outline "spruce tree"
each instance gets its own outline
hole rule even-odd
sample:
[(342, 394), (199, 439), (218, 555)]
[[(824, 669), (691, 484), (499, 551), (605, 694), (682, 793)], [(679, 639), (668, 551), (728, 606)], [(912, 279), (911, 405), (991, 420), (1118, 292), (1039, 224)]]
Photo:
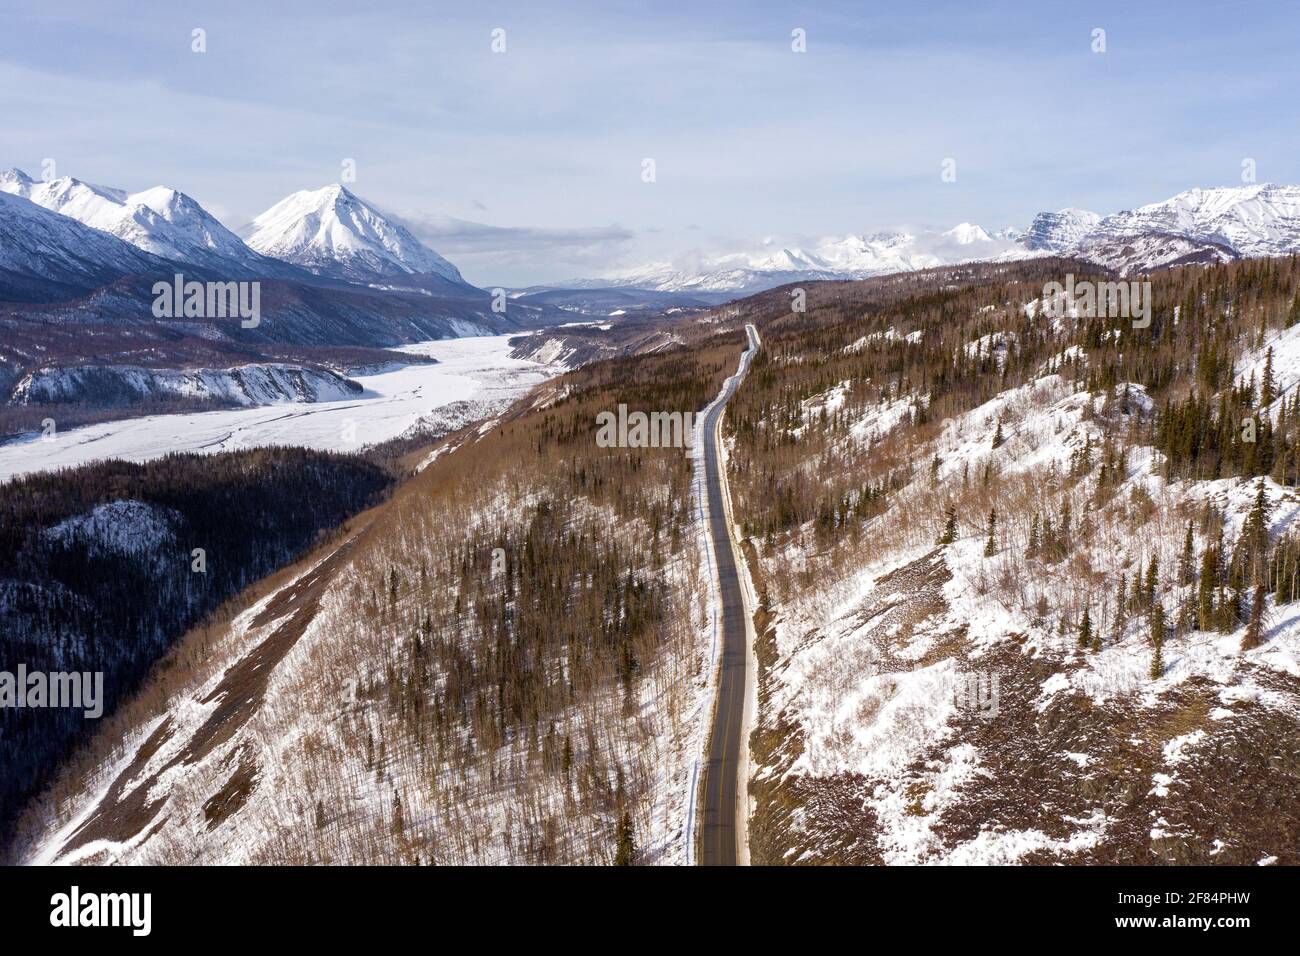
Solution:
[(1276, 387), (1273, 372), (1273, 349), (1270, 345), (1266, 352), (1266, 360), (1260, 387), (1260, 396), (1259, 405), (1262, 410), (1266, 410), (1276, 398)]
[(1196, 627), (1200, 630), (1209, 630), (1215, 625), (1216, 617), (1215, 591), (1219, 584), (1219, 565), (1217, 544), (1206, 547), (1202, 557), (1198, 588), (1196, 616)]
[(1117, 642), (1121, 640), (1127, 616), (1128, 605), (1127, 586), (1127, 579), (1121, 572), (1116, 588), (1116, 608), (1113, 626), (1113, 640)]
[(1237, 551), (1237, 557), (1242, 574), (1249, 568), (1252, 572), (1252, 578), (1256, 576), (1255, 571), (1267, 552), (1268, 546), (1268, 524), (1271, 507), (1268, 501), (1263, 478), (1258, 481), (1257, 494), (1253, 505), (1245, 520)]
[(1160, 601), (1156, 601), (1151, 607), (1150, 616), (1150, 639), (1153, 644), (1158, 647), (1163, 644), (1166, 634), (1166, 617), (1163, 605)]
[(615, 861), (615, 866), (631, 866), (635, 864), (637, 851), (632, 819), (629, 811), (624, 810), (618, 825)]
[(1162, 649), (1165, 636), (1165, 613), (1162, 604), (1157, 601), (1151, 609), (1150, 622), (1150, 637), (1154, 647), (1151, 665), (1150, 676), (1153, 681), (1162, 677), (1163, 669)]
[(1093, 640), (1093, 631), (1090, 616), (1089, 608), (1085, 604), (1085, 607), (1078, 630), (1078, 645), (1082, 648), (1088, 648), (1092, 646)]
[(1253, 593), (1249, 621), (1240, 647), (1243, 652), (1256, 648), (1262, 643), (1263, 619), (1263, 614), (1266, 597), (1266, 590), (1262, 584), (1257, 584)]
[(1193, 525), (1190, 519), (1187, 524), (1183, 551), (1180, 563), (1179, 580), (1180, 585), (1187, 585), (1193, 583), (1195, 570), (1194, 563), (1194, 548)]
[(997, 552), (996, 540), (995, 536), (996, 532), (996, 510), (991, 508), (988, 521), (988, 535), (984, 552), (984, 556), (989, 557), (995, 555)]
[(1195, 629), (1195, 621), (1196, 613), (1194, 600), (1186, 599), (1179, 602), (1179, 610), (1175, 625), (1175, 634), (1184, 634)]
[(1229, 633), (1235, 629), (1236, 614), (1233, 605), (1225, 592), (1225, 588), (1221, 585), (1217, 590), (1215, 601), (1215, 607), (1213, 621), (1214, 628), (1221, 633)]
[(404, 832), (404, 817), (402, 804), (398, 794), (394, 791), (392, 810), (392, 826), (391, 831), (394, 836), (402, 836)]
[(951, 544), (956, 540), (956, 515), (954, 506), (950, 505), (946, 509), (946, 515), (944, 528), (937, 542), (940, 546)]

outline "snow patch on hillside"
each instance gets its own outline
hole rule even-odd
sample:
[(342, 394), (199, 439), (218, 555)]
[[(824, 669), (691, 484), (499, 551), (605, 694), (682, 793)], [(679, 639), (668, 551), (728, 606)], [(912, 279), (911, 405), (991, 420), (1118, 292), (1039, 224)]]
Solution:
[(148, 556), (175, 544), (175, 528), (180, 516), (171, 509), (135, 500), (127, 499), (97, 505), (88, 513), (67, 519), (41, 532), (49, 541), (65, 546), (82, 544), (110, 554), (133, 557)]

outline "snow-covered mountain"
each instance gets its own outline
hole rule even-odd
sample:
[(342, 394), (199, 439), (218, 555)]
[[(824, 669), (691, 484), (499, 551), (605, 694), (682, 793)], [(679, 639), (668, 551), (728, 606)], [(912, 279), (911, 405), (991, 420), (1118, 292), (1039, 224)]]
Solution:
[(1022, 243), (1027, 250), (1058, 253), (1073, 247), (1095, 229), (1103, 217), (1093, 212), (1071, 208), (1067, 208), (1054, 212), (1042, 212), (1037, 215), (1023, 236)]
[(204, 267), (226, 275), (272, 275), (288, 272), (280, 264), (259, 255), (189, 196), (164, 185), (133, 193), (118, 189), (93, 185), (68, 176), (48, 181), (34, 180), (19, 169), (0, 170), (0, 191), (26, 199), (35, 204), (112, 235), (140, 249), (173, 262)]
[(457, 267), (422, 243), (400, 223), (384, 215), (341, 185), (335, 184), (320, 189), (295, 192), (256, 217), (243, 231), (249, 246), (265, 255), (299, 265), (318, 275), (368, 283), (407, 277), (429, 276), (460, 285), (466, 284)]
[(1001, 230), (992, 233), (978, 225), (963, 223), (945, 232), (886, 232), (868, 236), (856, 235), (825, 238), (809, 248), (781, 247), (769, 238), (756, 250), (703, 259), (690, 268), (666, 263), (657, 263), (607, 279), (581, 280), (578, 287), (613, 286), (680, 292), (725, 292), (748, 293), (799, 280), (858, 278), (928, 268), (954, 262), (1004, 257), (1024, 250), (1017, 244), (1018, 233)]
[(1194, 241), (1211, 242), (1228, 247), (1241, 256), (1248, 257), (1288, 254), (1300, 247), (1300, 187), (1268, 184), (1188, 190), (1162, 202), (1151, 204), (1103, 218), (1084, 240), (1084, 244), (1104, 238), (1128, 237), (1151, 232), (1180, 236)]
[(105, 232), (85, 225), (73, 218), (53, 212), (23, 198), (0, 191), (0, 300), (35, 302), (57, 301), (81, 294), (131, 274), (162, 274), (172, 268), (171, 264)]
[(581, 280), (572, 287), (640, 288), (659, 291), (727, 292), (742, 295), (800, 280), (854, 279), (972, 261), (1006, 260), (1051, 255), (1074, 256), (1126, 273), (1175, 264), (1221, 261), (1242, 257), (1281, 255), (1300, 251), (1300, 187), (1268, 184), (1189, 190), (1164, 201), (1107, 216), (1074, 207), (1038, 214), (1025, 231), (1010, 227), (992, 231), (968, 222), (943, 232), (898, 232), (825, 238), (808, 249), (782, 247), (767, 239), (754, 250), (697, 259), (686, 265), (660, 262), (601, 279)]
[[(773, 238), (729, 252), (656, 262), (599, 278), (577, 280), (540, 289), (624, 289), (730, 298), (797, 281), (855, 279), (973, 261), (1001, 261), (1051, 255), (1078, 257), (1126, 273), (1172, 265), (1291, 253), (1300, 250), (1300, 187), (1268, 184), (1188, 190), (1167, 200), (1108, 215), (1075, 208), (1037, 214), (1027, 229), (990, 229), (967, 221), (947, 230), (912, 230), (825, 237), (805, 245), (787, 245)], [(266, 210), (236, 235), (185, 194), (164, 186), (132, 193), (66, 177), (43, 183), (15, 169), (0, 172), (0, 194), (6, 193), (110, 235), (168, 262), (202, 266), (222, 276), (305, 279), (304, 270), (326, 279), (359, 283), (384, 292), (481, 297), (453, 264), (420, 241), (399, 219), (383, 213), (339, 184), (296, 192)], [(142, 269), (118, 249), (95, 242), (56, 242), (44, 248), (26, 235), (0, 252), (0, 269), (26, 275), (22, 283), (9, 275), (0, 297), (48, 301), (71, 290), (89, 291), (98, 275), (113, 279)], [(0, 231), (23, 231), (21, 210), (10, 202), (0, 210)], [(45, 291), (35, 288), (42, 276), (55, 287)]]
[(1144, 232), (1126, 236), (1091, 236), (1087, 242), (1073, 249), (1067, 249), (1062, 254), (1075, 256), (1124, 275), (1170, 266), (1221, 263), (1242, 257), (1235, 250), (1228, 246), (1205, 239), (1191, 238), (1162, 232)]
[(1221, 261), (1235, 258), (1289, 254), (1300, 249), (1300, 187), (1268, 184), (1188, 190), (1167, 200), (1105, 216), (1073, 208), (1038, 215), (1025, 235), (1024, 245), (1029, 251), (1078, 256), (1124, 273), (1174, 264)]
[(1073, 208), (1038, 215), (1024, 235), (1023, 245), (1029, 252), (1074, 255), (1123, 271), (1149, 269), (1178, 262), (1221, 261), (1231, 258), (1282, 255), (1300, 250), (1300, 187), (1267, 184), (1187, 190), (1169, 199), (1106, 216)]
[[(135, 193), (64, 177), (49, 181), (35, 180), (20, 169), (0, 170), (0, 193), (7, 193), (116, 237), (140, 249), (171, 262), (203, 267), (223, 277), (303, 278), (302, 268), (321, 276), (397, 290), (455, 285), (462, 292), (470, 288), (454, 265), (416, 239), (402, 224), (384, 215), (340, 185), (294, 193), (256, 218), (246, 229), (247, 243), (186, 194), (162, 185)], [(394, 285), (393, 279), (411, 280)]]

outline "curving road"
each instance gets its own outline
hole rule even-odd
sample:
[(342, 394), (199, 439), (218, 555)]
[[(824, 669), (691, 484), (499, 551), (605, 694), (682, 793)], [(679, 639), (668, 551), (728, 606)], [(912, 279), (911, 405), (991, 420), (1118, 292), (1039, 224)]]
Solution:
[(741, 752), (744, 722), (748, 633), (745, 604), (729, 522), (723, 468), (720, 453), (719, 426), (726, 406), (747, 371), (760, 342), (754, 326), (748, 324), (749, 349), (743, 354), (737, 374), (726, 381), (721, 398), (707, 414), (704, 429), (704, 451), (711, 546), (714, 554), (721, 599), (721, 657), (714, 714), (703, 778), (702, 817), (697, 858), (700, 865), (737, 865), (741, 833), (736, 820), (744, 824), (745, 815), (740, 809)]

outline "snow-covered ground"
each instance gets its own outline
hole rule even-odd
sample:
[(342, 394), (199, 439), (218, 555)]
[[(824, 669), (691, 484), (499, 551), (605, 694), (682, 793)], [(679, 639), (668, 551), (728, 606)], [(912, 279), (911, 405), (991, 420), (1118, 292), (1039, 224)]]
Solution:
[(49, 540), (65, 545), (71, 545), (79, 541), (94, 549), (118, 555), (146, 555), (175, 542), (174, 526), (180, 515), (170, 509), (140, 501), (127, 499), (108, 502), (95, 506), (90, 512), (72, 517), (44, 530), (41, 534)]
[[(912, 453), (936, 464), (864, 526), (862, 550), (824, 558), (806, 553), (825, 547), (811, 532), (773, 556), (771, 564), (806, 568), (814, 584), (778, 601), (774, 664), (767, 675), (766, 727), (798, 743), (776, 751), (757, 770), (759, 786), (787, 786), (777, 811), (793, 830), (786, 856), (804, 860), (834, 859), (848, 845), (862, 862), (983, 864), (1151, 858), (1167, 852), (1199, 860), (1214, 838), (1238, 861), (1272, 860), (1277, 836), (1242, 836), (1217, 796), (1212, 817), (1198, 810), (1187, 788), (1231, 787), (1214, 755), (1241, 734), (1251, 748), (1268, 753), (1296, 713), (1295, 675), (1300, 675), (1300, 605), (1267, 600), (1261, 646), (1243, 650), (1244, 622), (1224, 634), (1181, 619), (1196, 598), (1196, 585), (1178, 573), (1189, 521), (1195, 526), (1191, 567), (1198, 567), (1218, 525), (1200, 526), (1200, 515), (1217, 516), (1230, 555), (1261, 488), (1267, 498), (1269, 534), (1274, 541), (1300, 524), (1300, 495), (1268, 479), (1166, 480), (1162, 453), (1140, 442), (1155, 406), (1140, 384), (1120, 383), (1108, 399), (1082, 391), (1045, 367), (1040, 377), (942, 423), (932, 444)], [(1162, 572), (1156, 594), (1171, 626), (1156, 664), (1145, 610), (1115, 614), (1117, 582), (1136, 575), (1155, 558)], [(894, 424), (882, 406), (853, 406), (849, 383), (841, 383), (804, 402), (804, 433), (822, 414), (848, 415), (851, 438), (886, 435)], [(1268, 348), (1277, 392), (1285, 396), (1299, 385), (1300, 328), (1272, 336), (1242, 361), (1237, 380), (1261, 382)], [(1031, 515), (1055, 521), (1068, 502), (1075, 522), (1066, 558), (1029, 554)], [(1126, 455), (1108, 490), (1097, 473), (1108, 439), (1120, 439)], [(936, 548), (938, 503), (951, 501), (959, 519), (956, 542)], [(972, 680), (994, 681), (988, 721), (973, 711)], [(1047, 797), (1032, 787), (1022, 796), (1021, 776), (1068, 781)], [(1080, 650), (1078, 632), (1085, 607), (1099, 642)], [(985, 553), (988, 509), (998, 514), (995, 554)], [(1137, 796), (1130, 804), (1107, 795), (1131, 783)], [(1142, 766), (1140, 789), (1115, 768)], [(1252, 786), (1275, 786), (1253, 770)], [(1089, 360), (1080, 349), (1064, 359)], [(986, 335), (979, 351), (998, 343)]]
[(219, 452), (266, 445), (295, 445), (321, 450), (352, 451), (397, 437), (426, 417), (453, 403), (471, 399), (506, 403), (562, 369), (510, 357), (509, 334), (432, 341), (403, 347), (401, 351), (435, 357), (439, 364), (404, 366), (353, 377), (365, 389), (360, 397), (321, 403), (294, 402), (255, 408), (133, 418), (60, 431), (49, 437), (37, 434), (0, 445), (0, 480), (42, 470), (72, 467), (111, 457), (143, 462), (173, 452)]

